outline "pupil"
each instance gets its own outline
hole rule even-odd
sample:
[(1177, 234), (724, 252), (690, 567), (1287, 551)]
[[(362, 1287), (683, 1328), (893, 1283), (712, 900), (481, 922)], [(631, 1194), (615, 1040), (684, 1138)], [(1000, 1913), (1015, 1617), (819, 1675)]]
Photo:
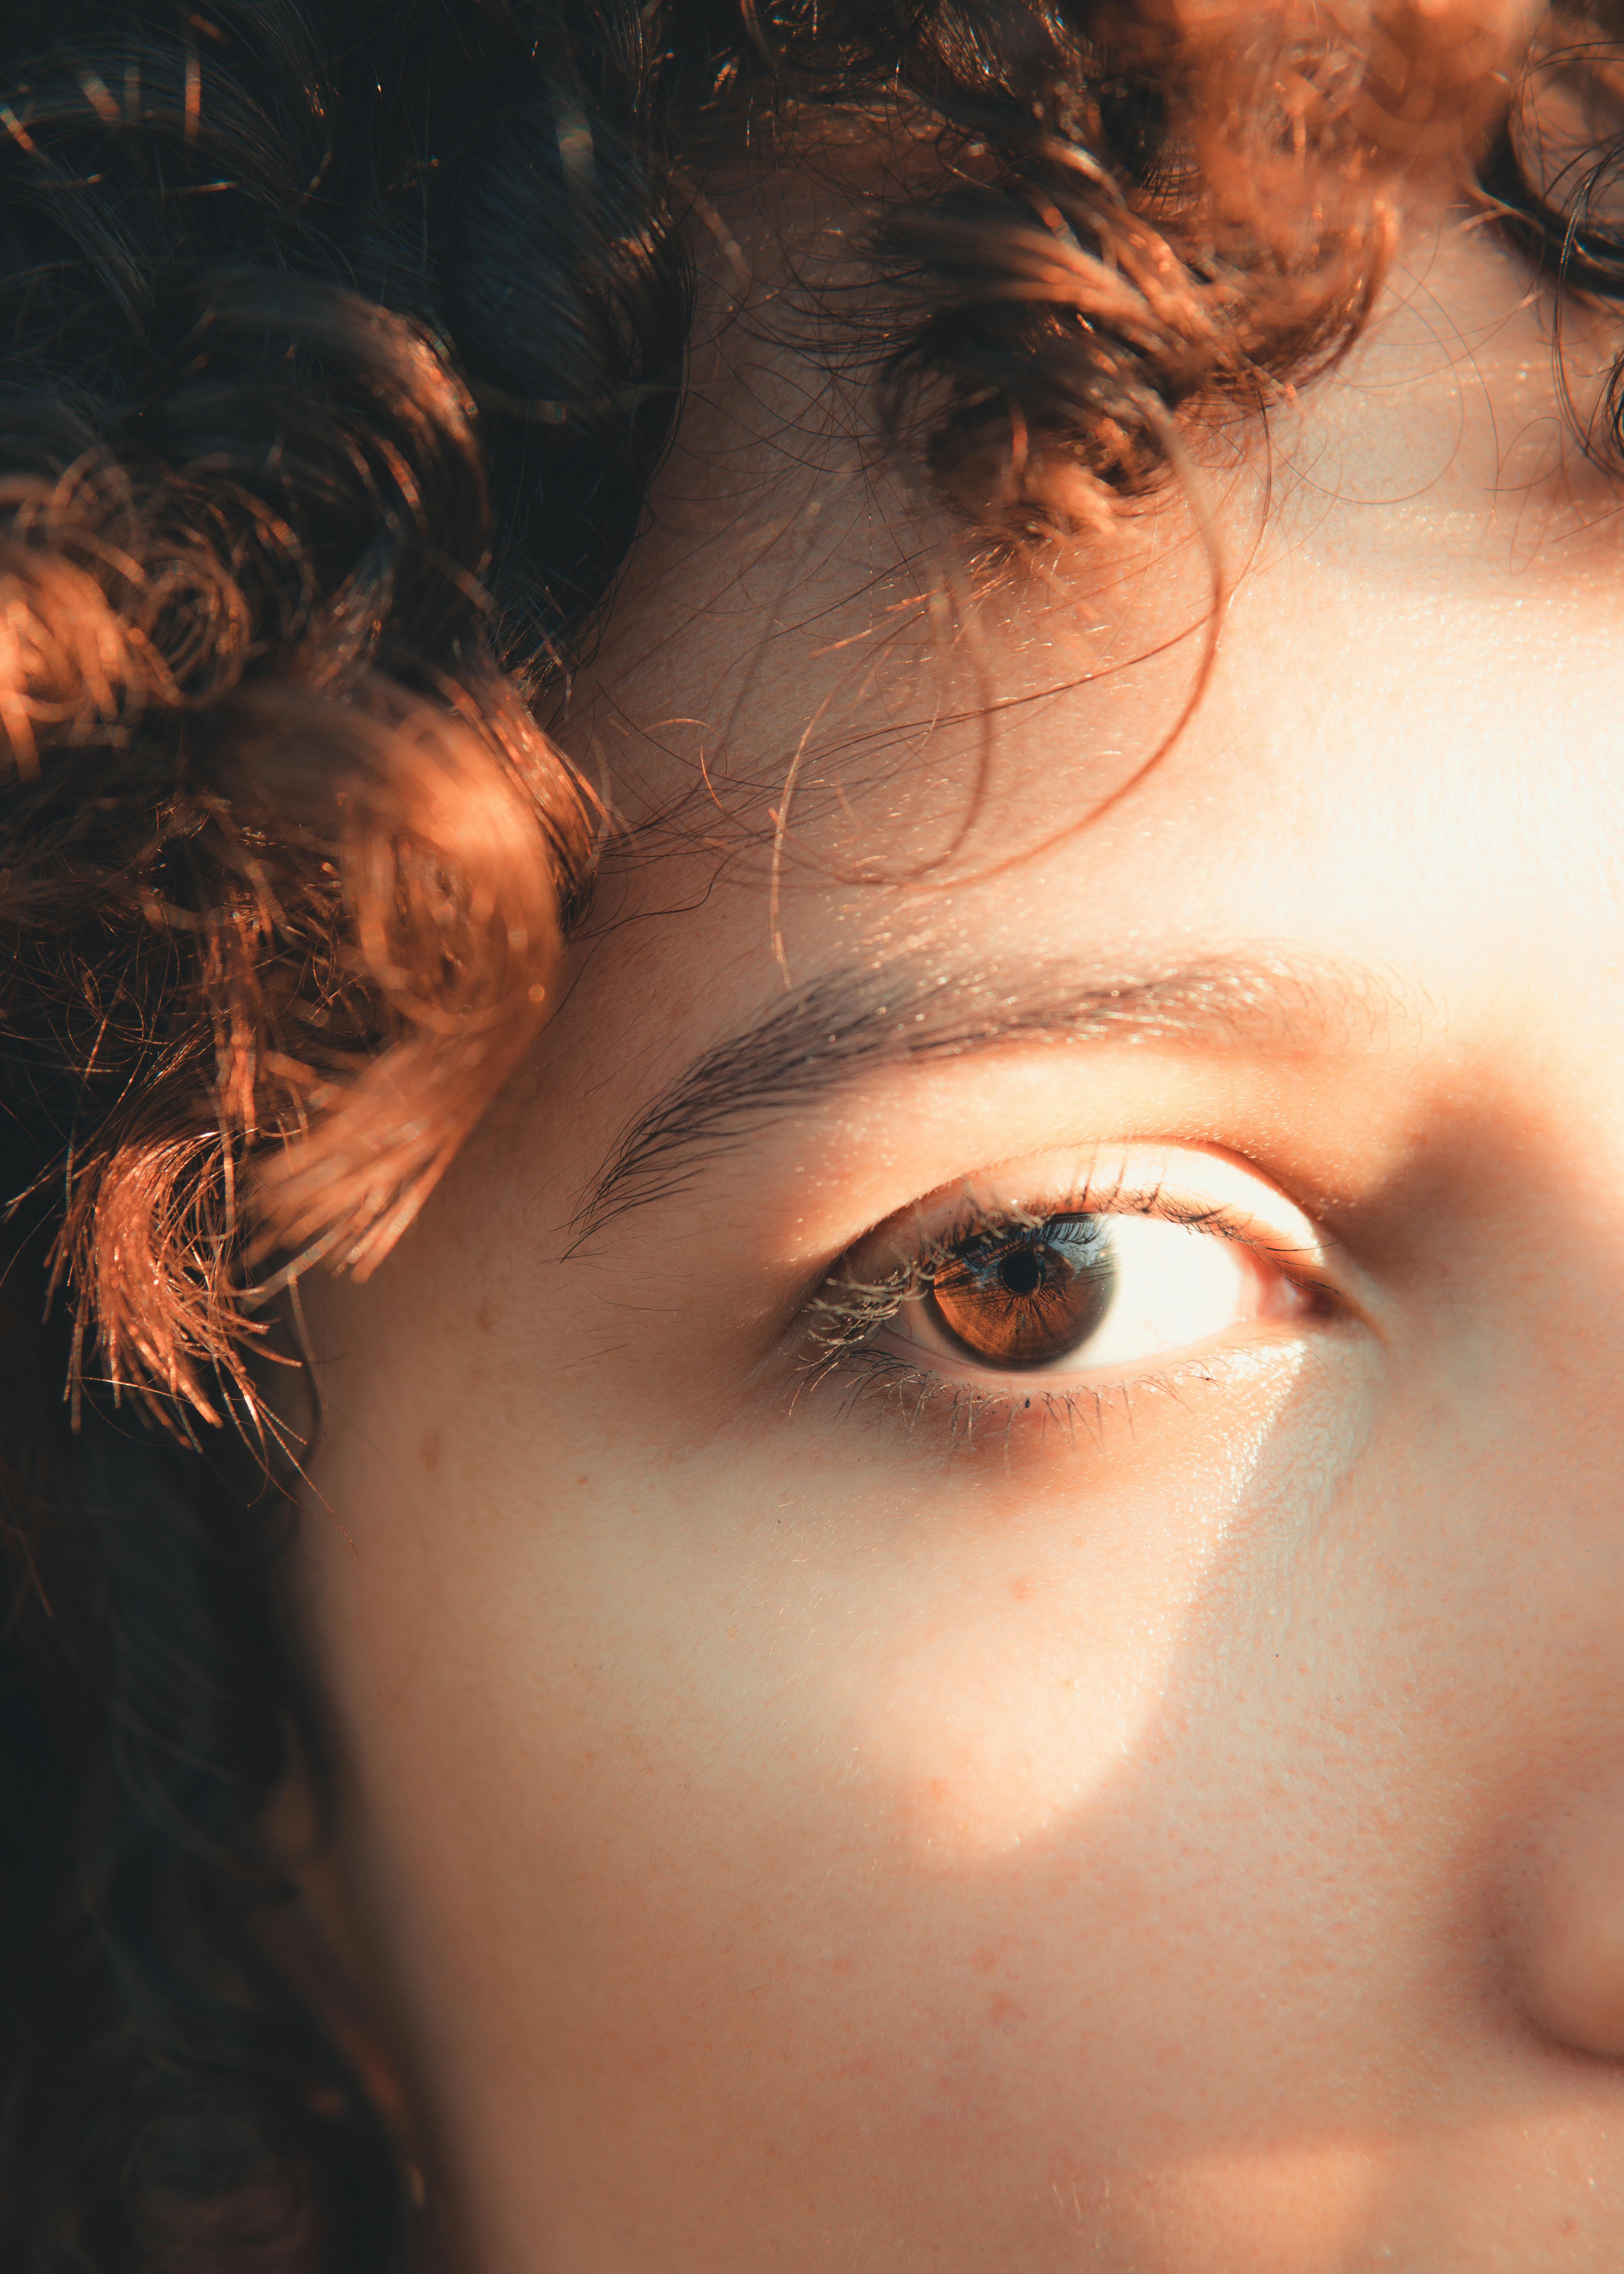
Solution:
[(998, 1268), (998, 1277), (1003, 1287), (1012, 1296), (1028, 1297), (1036, 1291), (1045, 1280), (1041, 1251), (1031, 1248), (1016, 1248), (1001, 1259)]
[(1010, 1232), (993, 1231), (967, 1238), (930, 1285), (929, 1299), (936, 1320), (959, 1350), (975, 1359), (1005, 1367), (1044, 1368), (1082, 1349), (1113, 1306), (1116, 1269), (1106, 1227), (1097, 1216), (1067, 1214)]

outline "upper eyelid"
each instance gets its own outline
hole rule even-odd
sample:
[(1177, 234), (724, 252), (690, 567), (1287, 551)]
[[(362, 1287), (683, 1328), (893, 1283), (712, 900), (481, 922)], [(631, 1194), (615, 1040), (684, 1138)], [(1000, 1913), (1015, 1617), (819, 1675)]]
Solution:
[[(1335, 1283), (1320, 1255), (1314, 1255), (1305, 1269), (1302, 1260), (1308, 1252), (1303, 1247), (1259, 1235), (1256, 1223), (1225, 1209), (1217, 1209), (1192, 1217), (1175, 1210), (1155, 1211), (1166, 1221), (1211, 1231), (1214, 1236), (1232, 1238), (1267, 1261), (1291, 1283), (1326, 1290)], [(1331, 1246), (1322, 1236), (1320, 1244), (1322, 1250)]]
[[(821, 1275), (819, 1284), (828, 1284), (846, 1261), (861, 1254), (890, 1230), (913, 1219), (921, 1244), (933, 1236), (938, 1243), (966, 1236), (971, 1231), (1071, 1213), (1150, 1215), (1241, 1241), (1285, 1271), (1292, 1261), (1314, 1284), (1331, 1284), (1345, 1258), (1340, 1244), (1283, 1193), (1281, 1198), (1313, 1229), (1312, 1250), (1281, 1238), (1267, 1237), (1267, 1216), (1225, 1201), (1199, 1201), (1192, 1191), (1183, 1207), (1176, 1186), (1119, 1178), (1109, 1190), (1083, 1176), (1067, 1191), (1056, 1184), (1053, 1197), (1040, 1201), (1002, 1205), (995, 1199), (977, 1201), (967, 1178), (905, 1205), (848, 1241), (840, 1256)], [(946, 1219), (932, 1235), (922, 1225), (935, 1206)], [(1012, 1171), (996, 1167), (977, 1172), (978, 1178), (992, 1180)], [(1244, 1173), (1266, 1181), (1247, 1163)], [(957, 1193), (956, 1211), (946, 1204)]]

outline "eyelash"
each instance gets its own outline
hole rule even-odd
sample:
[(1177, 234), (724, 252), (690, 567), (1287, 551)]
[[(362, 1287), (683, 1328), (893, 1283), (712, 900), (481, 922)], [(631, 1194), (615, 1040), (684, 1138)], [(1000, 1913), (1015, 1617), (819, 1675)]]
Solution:
[(970, 1379), (951, 1377), (874, 1346), (874, 1339), (906, 1302), (924, 1295), (936, 1275), (969, 1239), (1037, 1228), (1056, 1215), (1146, 1215), (1244, 1245), (1328, 1314), (1335, 1304), (1332, 1291), (1321, 1274), (1305, 1268), (1302, 1254), (1259, 1238), (1254, 1224), (1238, 1211), (1220, 1206), (1178, 1205), (1157, 1189), (1138, 1193), (1118, 1185), (1106, 1193), (1094, 1187), (1041, 1209), (987, 1209), (968, 1204), (878, 1281), (843, 1276), (844, 1261), (831, 1272), (803, 1312), (805, 1337), (801, 1389), (843, 1382), (853, 1404), (878, 1394), (898, 1406), (913, 1427), (930, 1411), (944, 1408), (951, 1442), (964, 1440), (985, 1419), (1003, 1419), (1006, 1432), (1029, 1414), (1074, 1433), (1079, 1419), (1100, 1426), (1109, 1402), (1126, 1402), (1132, 1391), (1171, 1390), (1181, 1380), (1212, 1379), (1222, 1358), (1189, 1359), (1168, 1369), (1141, 1371), (1126, 1382), (1034, 1389), (983, 1388)]

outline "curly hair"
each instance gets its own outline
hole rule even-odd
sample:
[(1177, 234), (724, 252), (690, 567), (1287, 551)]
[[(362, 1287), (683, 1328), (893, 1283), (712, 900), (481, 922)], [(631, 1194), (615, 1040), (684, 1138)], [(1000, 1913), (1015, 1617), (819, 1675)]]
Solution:
[[(1480, 8), (949, 0), (11, 0), (0, 34), (0, 1133), (10, 1231), (1, 1322), (8, 1366), (3, 1574), (0, 2263), (19, 2271), (402, 2267), (415, 2224), (390, 2124), (274, 1962), (265, 1924), (285, 1891), (261, 1827), (292, 1759), (320, 1750), (274, 1608), (289, 1509), (253, 1359), (301, 1269), (371, 1269), (403, 1231), (545, 1018), (560, 943), (585, 920), (605, 817), (550, 734), (632, 547), (679, 410), (710, 180), (831, 120), (901, 152), (862, 214), (879, 315), (848, 343), (872, 388), (876, 432), (981, 543), (1019, 550), (1080, 538), (1183, 465), (1200, 431), (1259, 410), (1335, 362), (1363, 325), (1385, 274), (1410, 181), (1447, 166), (1533, 257), (1587, 293), (1617, 294), (1624, 261), (1601, 195), (1624, 138), (1550, 154), (1529, 126), (1527, 75), (1613, 70), (1613, 11), (1553, 12), (1514, 92), (1503, 30)], [(1586, 443), (1616, 456), (1624, 394), (1616, 380)]]

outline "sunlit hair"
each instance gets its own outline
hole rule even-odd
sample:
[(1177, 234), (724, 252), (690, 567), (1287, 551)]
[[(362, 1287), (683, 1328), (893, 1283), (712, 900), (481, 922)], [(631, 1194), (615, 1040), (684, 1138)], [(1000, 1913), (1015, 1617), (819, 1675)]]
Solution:
[[(1336, 360), (1368, 316), (1412, 189), (1447, 183), (1573, 287), (1612, 295), (1624, 283), (1624, 244), (1608, 223), (1617, 152), (1613, 11), (1553, 12), (1522, 88), (1497, 16), (1477, 6), (930, 0), (10, 0), (0, 29), (0, 904), (8, 1381), (4, 1519), (10, 1623), (1, 1656), (6, 2065), (0, 2112), (0, 2260), (19, 2272), (404, 2265), (412, 2220), (386, 2116), (266, 1956), (262, 1924), (280, 1889), (258, 1829), (297, 1744), (318, 1745), (275, 1630), (274, 1576), (285, 1517), (252, 1360), (302, 1267), (370, 1270), (400, 1236), (547, 1015), (559, 946), (586, 912), (607, 816), (548, 737), (575, 666), (590, 649), (679, 413), (696, 245), (722, 227), (705, 186), (833, 127), (883, 154), (859, 202), (873, 287), (841, 348), (870, 387), (875, 432), (983, 548), (1088, 544), (1222, 425), (1260, 411)], [(1535, 79), (1573, 98), (1550, 135), (1532, 123)], [(1586, 445), (1618, 456), (1616, 385)]]

